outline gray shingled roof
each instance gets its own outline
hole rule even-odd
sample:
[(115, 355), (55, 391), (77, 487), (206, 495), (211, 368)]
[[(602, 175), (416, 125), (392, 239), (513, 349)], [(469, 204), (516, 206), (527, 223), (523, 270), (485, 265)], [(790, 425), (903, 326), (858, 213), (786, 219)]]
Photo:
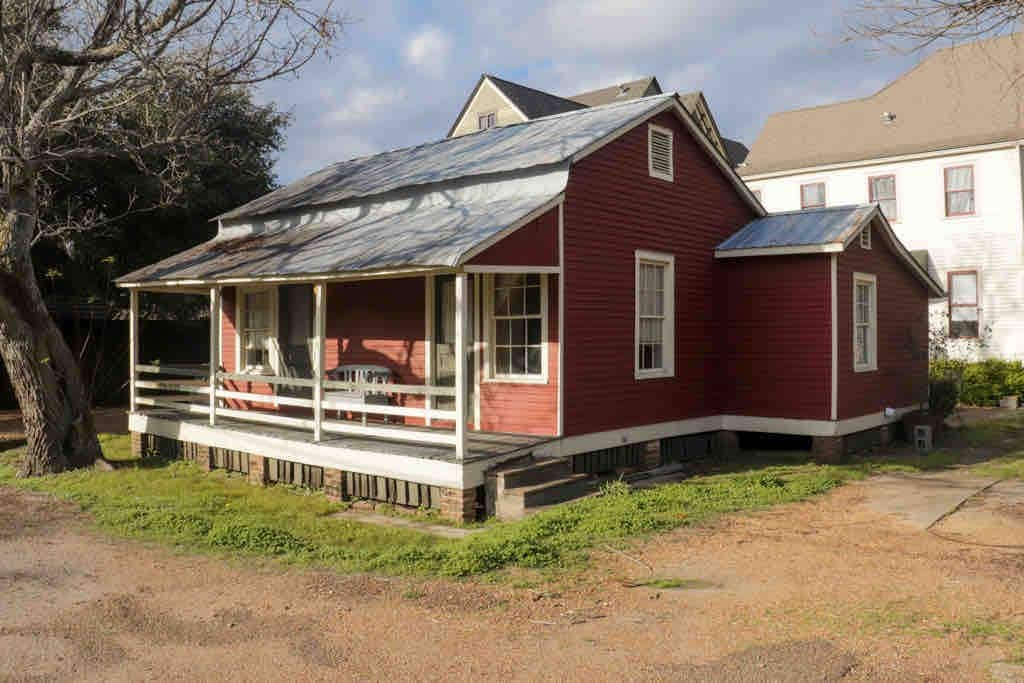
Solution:
[(410, 187), (448, 182), (460, 179), (504, 173), (537, 166), (561, 163), (605, 135), (660, 107), (673, 98), (675, 94), (666, 94), (600, 107), (588, 108), (411, 147), (336, 163), (217, 217), (225, 221), (344, 202)]
[(771, 114), (753, 145), (740, 173), (745, 176), (930, 151), (1017, 140), (1024, 138), (1024, 109), (1019, 105), (1024, 97), (1024, 33), (959, 45), (937, 51), (910, 70), (869, 97), (828, 105)]
[(654, 95), (662, 92), (660, 85), (655, 77), (649, 76), (640, 79), (577, 94), (568, 98), (587, 106), (596, 106)]
[(830, 207), (772, 214), (752, 221), (716, 247), (716, 251), (776, 248), (836, 244), (841, 246), (850, 235), (861, 227), (876, 211), (875, 204)]
[(587, 106), (586, 105), (549, 93), (516, 83), (491, 75), (485, 76), (492, 81), (528, 118), (532, 119), (581, 109)]

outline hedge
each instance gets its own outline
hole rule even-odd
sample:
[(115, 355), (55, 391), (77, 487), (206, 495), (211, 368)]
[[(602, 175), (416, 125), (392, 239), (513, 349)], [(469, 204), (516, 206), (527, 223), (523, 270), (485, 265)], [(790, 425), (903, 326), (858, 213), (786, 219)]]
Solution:
[(952, 381), (959, 385), (959, 401), (965, 405), (988, 406), (997, 405), (1001, 398), (1008, 395), (1024, 395), (1024, 362), (997, 359), (970, 363), (958, 360), (946, 360), (932, 361), (930, 368), (930, 377), (933, 383), (937, 381)]

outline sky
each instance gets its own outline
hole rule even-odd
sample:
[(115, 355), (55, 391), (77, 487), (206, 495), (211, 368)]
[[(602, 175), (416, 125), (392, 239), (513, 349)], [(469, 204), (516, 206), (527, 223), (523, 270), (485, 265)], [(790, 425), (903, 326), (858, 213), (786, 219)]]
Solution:
[(921, 55), (898, 55), (871, 43), (843, 41), (848, 24), (856, 19), (851, 0), (775, 0), (769, 3), (740, 0), (527, 0), (442, 1), (336, 0), (335, 8), (350, 19), (330, 54), (318, 57), (297, 76), (262, 85), (257, 98), (293, 115), (275, 168), (283, 184), (337, 161), (443, 138), (481, 73), (489, 73), (563, 96), (649, 75), (656, 75), (665, 92), (703, 90), (723, 135), (751, 144), (770, 113), (869, 95), (920, 60)]

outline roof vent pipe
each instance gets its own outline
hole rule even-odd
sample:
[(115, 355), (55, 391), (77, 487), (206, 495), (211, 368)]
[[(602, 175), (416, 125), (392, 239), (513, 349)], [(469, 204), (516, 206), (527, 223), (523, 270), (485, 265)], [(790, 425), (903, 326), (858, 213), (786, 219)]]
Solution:
[(892, 123), (896, 118), (896, 114), (892, 112), (887, 111), (882, 113), (881, 117), (883, 124), (887, 125)]

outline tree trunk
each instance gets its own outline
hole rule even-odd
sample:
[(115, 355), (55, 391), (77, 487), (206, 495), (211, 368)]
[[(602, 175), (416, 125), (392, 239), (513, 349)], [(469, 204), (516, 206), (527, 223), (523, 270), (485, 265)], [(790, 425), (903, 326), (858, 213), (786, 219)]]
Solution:
[(9, 187), (0, 224), (0, 351), (21, 410), (27, 438), (27, 449), (20, 472), (20, 476), (32, 476), (92, 465), (100, 453), (86, 390), (77, 361), (48, 312), (37, 284), (29, 253), (36, 209), (33, 186), (30, 182)]

